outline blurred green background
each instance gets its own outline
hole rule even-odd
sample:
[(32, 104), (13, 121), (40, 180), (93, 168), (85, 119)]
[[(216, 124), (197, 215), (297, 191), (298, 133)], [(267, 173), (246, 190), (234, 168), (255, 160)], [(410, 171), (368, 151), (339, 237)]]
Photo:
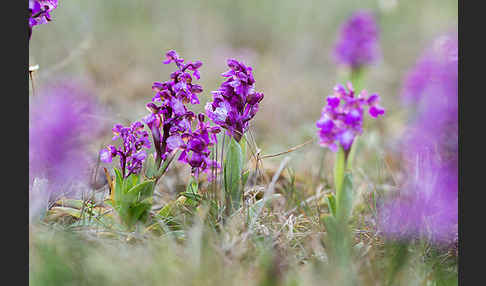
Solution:
[[(153, 95), (151, 87), (153, 81), (165, 81), (175, 67), (161, 64), (166, 50), (175, 49), (185, 60), (203, 60), (201, 83), (205, 91), (200, 96), (201, 104), (194, 109), (201, 111), (211, 96), (210, 91), (217, 89), (223, 80), (220, 74), (227, 70), (226, 59), (232, 56), (254, 67), (257, 91), (264, 91), (265, 97), (253, 122), (253, 134), (263, 154), (276, 153), (315, 137), (315, 121), (319, 118), (321, 109), (335, 84), (346, 79), (346, 72), (335, 63), (331, 55), (340, 25), (357, 9), (368, 9), (375, 13), (380, 29), (382, 57), (378, 64), (369, 68), (366, 80), (366, 90), (382, 95), (382, 104), (387, 110), (386, 123), (370, 124), (370, 131), (363, 136), (375, 136), (372, 130), (378, 130), (382, 143), (392, 145), (399, 136), (406, 119), (400, 97), (401, 83), (406, 72), (435, 37), (457, 29), (457, 1), (447, 0), (421, 1), (417, 0), (301, 1), (285, 0), (207, 1), (181, 0), (177, 1), (89, 0), (60, 0), (51, 23), (35, 27), (30, 44), (30, 64), (38, 64), (41, 68), (35, 75), (36, 88), (40, 88), (52, 81), (67, 77), (81, 80), (93, 89), (93, 94), (108, 107), (103, 119), (109, 125), (104, 143), (109, 143), (111, 125), (117, 122), (128, 123), (146, 114), (145, 105)], [(311, 150), (318, 149), (317, 143), (305, 147), (293, 163), (306, 165), (317, 157)]]

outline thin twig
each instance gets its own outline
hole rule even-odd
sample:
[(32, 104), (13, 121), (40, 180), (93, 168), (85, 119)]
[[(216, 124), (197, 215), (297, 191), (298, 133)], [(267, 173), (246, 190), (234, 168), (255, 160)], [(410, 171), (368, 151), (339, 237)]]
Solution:
[[(260, 159), (260, 150), (257, 145), (255, 140), (253, 134), (251, 127), (250, 126), (249, 131), (250, 137), (253, 142), (255, 149), (254, 153), (252, 153), (256, 161), (255, 166), (256, 174), (260, 174), (261, 179), (262, 177), (266, 184), (268, 181), (267, 177), (266, 177), (264, 172), (262, 171), (263, 169), (263, 163)], [(259, 163), (261, 166), (261, 168), (259, 168)], [(256, 184), (256, 180), (255, 178), (255, 182)]]
[(278, 153), (274, 154), (266, 155), (260, 157), (260, 159), (270, 158), (272, 157), (276, 157), (285, 154), (295, 151), (312, 142), (316, 140), (315, 139), (311, 139), (303, 143), (296, 146), (292, 147), (289, 149), (283, 152)]

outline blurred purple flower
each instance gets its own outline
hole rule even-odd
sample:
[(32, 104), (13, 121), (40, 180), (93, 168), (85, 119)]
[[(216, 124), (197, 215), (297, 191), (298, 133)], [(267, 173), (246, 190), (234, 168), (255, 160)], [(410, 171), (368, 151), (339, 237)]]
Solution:
[(357, 69), (365, 65), (371, 64), (380, 57), (379, 38), (379, 34), (378, 27), (375, 21), (373, 14), (367, 11), (358, 11), (353, 14), (342, 26), (340, 30), (340, 35), (334, 49), (334, 55), (336, 60), (340, 63), (348, 66), (353, 69)]
[(338, 150), (338, 145), (341, 145), (345, 151), (349, 150), (356, 136), (362, 133), (363, 113), (363, 106), (369, 106), (369, 114), (375, 118), (380, 115), (384, 115), (385, 111), (382, 107), (378, 105), (379, 97), (377, 94), (373, 94), (368, 97), (365, 89), (356, 97), (351, 83), (348, 83), (348, 89), (341, 85), (336, 85), (334, 89), (334, 94), (327, 97), (327, 104), (322, 110), (321, 118), (316, 123), (321, 146), (330, 148), (334, 152)]
[(32, 28), (37, 25), (41, 24), (45, 24), (51, 21), (51, 17), (50, 13), (55, 9), (56, 9), (58, 4), (58, 0), (29, 0), (29, 40), (32, 33)]
[(111, 139), (113, 140), (122, 139), (123, 145), (118, 148), (110, 144), (107, 148), (100, 150), (100, 160), (106, 163), (111, 163), (114, 157), (119, 156), (122, 175), (124, 178), (129, 176), (132, 174), (138, 174), (141, 170), (144, 161), (146, 157), (146, 152), (143, 148), (148, 149), (152, 146), (148, 138), (149, 136), (148, 132), (143, 130), (144, 128), (143, 123), (136, 121), (129, 127), (124, 127), (119, 124), (115, 125), (112, 130), (115, 136)]
[(417, 154), (416, 159), (416, 165), (412, 170), (415, 174), (409, 173), (411, 177), (403, 188), (400, 196), (386, 202), (380, 212), (380, 220), (381, 230), (387, 237), (392, 239), (405, 238), (427, 238), (436, 242), (449, 242), (454, 239), (457, 234), (458, 212), (458, 174), (457, 161), (441, 162), (436, 158), (430, 158), (431, 152), (429, 152), (429, 156), (424, 156), (425, 153)]
[(457, 37), (449, 35), (436, 40), (434, 46), (423, 55), (415, 69), (411, 72), (406, 80), (404, 94), (406, 102), (414, 102), (418, 109), (413, 122), (407, 131), (403, 144), (405, 166), (408, 178), (399, 197), (387, 202), (381, 211), (381, 227), (384, 233), (391, 237), (425, 237), (437, 242), (449, 242), (454, 239), (457, 234), (458, 212), (457, 200), (458, 192), (458, 108)]
[(249, 122), (256, 114), (259, 103), (264, 97), (264, 93), (255, 92), (254, 87), (255, 81), (253, 77), (251, 66), (245, 66), (243, 63), (233, 59), (228, 59), (227, 64), (230, 70), (221, 75), (228, 78), (220, 87), (217, 91), (213, 91), (213, 102), (208, 102), (205, 107), (207, 116), (216, 124), (227, 130), (227, 134), (239, 142), (241, 138), (248, 128)]
[(432, 93), (449, 93), (456, 94), (458, 87), (458, 46), (457, 33), (451, 33), (437, 38), (429, 48), (421, 56), (414, 67), (407, 73), (402, 90), (402, 97), (405, 103), (418, 103), (424, 95)]
[(93, 98), (75, 83), (66, 81), (60, 84), (41, 90), (38, 96), (34, 97), (30, 105), (29, 132), (29, 176), (31, 180), (35, 178), (47, 179), (49, 193), (68, 192), (70, 184), (77, 180), (87, 180), (88, 176), (89, 160), (87, 144), (96, 135), (99, 124), (92, 115), (97, 112), (97, 107)]

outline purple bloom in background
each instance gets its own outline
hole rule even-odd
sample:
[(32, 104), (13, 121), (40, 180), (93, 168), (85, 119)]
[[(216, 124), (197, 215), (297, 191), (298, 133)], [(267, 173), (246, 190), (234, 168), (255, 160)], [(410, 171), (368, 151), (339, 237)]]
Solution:
[[(192, 167), (192, 173), (196, 178), (201, 172), (205, 172), (210, 175), (210, 171), (214, 168), (220, 168), (219, 164), (216, 161), (209, 158), (211, 151), (208, 147), (214, 146), (217, 142), (216, 134), (220, 132), (220, 127), (211, 127), (209, 122), (205, 122), (205, 118), (204, 114), (198, 114), (198, 128), (189, 134), (182, 135), (187, 143), (181, 140), (174, 143), (183, 150), (178, 160), (186, 163)], [(211, 180), (211, 175), (207, 178)]]
[(379, 40), (379, 31), (373, 15), (369, 12), (365, 11), (358, 11), (353, 14), (348, 21), (343, 24), (340, 30), (340, 35), (334, 49), (334, 55), (336, 60), (340, 63), (348, 66), (353, 69), (357, 69), (361, 67), (372, 63), (377, 60), (380, 55)]
[(457, 160), (453, 160), (448, 162), (441, 162), (436, 158), (432, 158), (433, 151), (426, 153), (422, 152), (415, 155), (416, 163), (415, 167), (410, 170), (410, 177), (402, 190), (401, 195), (385, 203), (380, 212), (380, 220), (381, 230), (389, 238), (395, 239), (402, 238), (427, 238), (437, 242), (449, 242), (453, 240), (457, 234), (458, 212), (458, 175)]
[(125, 178), (133, 174), (138, 174), (141, 170), (144, 161), (146, 157), (146, 151), (143, 149), (149, 149), (151, 146), (148, 132), (143, 130), (144, 128), (143, 123), (136, 121), (129, 127), (125, 127), (119, 124), (115, 125), (112, 130), (115, 136), (111, 139), (113, 140), (122, 139), (122, 145), (118, 148), (110, 144), (107, 148), (100, 150), (100, 160), (106, 163), (111, 163), (114, 157), (119, 156), (120, 162), (120, 166), (123, 177)]
[(435, 41), (433, 47), (427, 50), (421, 58), (414, 70), (410, 72), (406, 80), (403, 95), (407, 103), (414, 102), (417, 109), (414, 120), (407, 130), (403, 145), (405, 166), (408, 179), (405, 183), (399, 197), (387, 202), (381, 210), (381, 228), (386, 235), (393, 238), (400, 237), (424, 237), (436, 242), (449, 242), (456, 238), (458, 223), (458, 92), (457, 86), (458, 82), (457, 35), (448, 35), (439, 38)]
[(375, 118), (380, 115), (384, 115), (385, 111), (382, 107), (378, 105), (379, 97), (377, 94), (373, 94), (368, 97), (367, 93), (364, 89), (359, 95), (355, 96), (351, 83), (348, 83), (348, 89), (341, 85), (336, 85), (334, 89), (334, 94), (327, 97), (327, 104), (322, 111), (321, 117), (316, 123), (321, 146), (330, 148), (334, 152), (338, 150), (338, 146), (341, 145), (345, 151), (349, 150), (356, 136), (362, 133), (362, 128), (364, 109), (365, 105), (369, 107), (369, 114)]
[[(202, 93), (202, 86), (193, 83), (193, 77), (199, 80), (200, 76), (199, 69), (202, 65), (202, 61), (197, 61), (185, 63), (184, 59), (180, 58), (178, 54), (173, 50), (166, 53), (166, 60), (162, 63), (167, 64), (174, 62), (177, 66), (177, 70), (171, 74), (171, 80), (164, 82), (154, 82), (152, 88), (156, 93), (151, 102), (147, 104), (147, 108), (151, 113), (143, 119), (151, 131), (157, 158), (165, 160), (170, 153), (181, 145), (183, 134), (191, 134), (191, 123), (195, 116), (193, 112), (188, 110), (186, 106), (187, 103), (196, 104), (200, 103), (197, 94)], [(155, 104), (160, 102), (160, 105)]]
[(51, 19), (50, 13), (56, 8), (58, 4), (58, 0), (29, 0), (29, 40), (32, 33), (32, 28), (37, 25), (44, 24), (48, 23)]
[[(419, 59), (416, 64), (407, 74), (403, 85), (402, 96), (405, 103), (418, 103), (422, 97), (429, 93), (448, 92), (457, 93), (458, 84), (457, 80), (458, 74), (458, 46), (457, 33), (451, 33), (437, 38), (433, 43), (423, 54)], [(442, 92), (437, 90), (442, 88)]]
[(205, 107), (207, 116), (216, 124), (227, 130), (227, 134), (239, 142), (241, 138), (248, 128), (250, 120), (255, 116), (258, 109), (259, 102), (263, 99), (264, 93), (255, 92), (254, 87), (255, 81), (253, 77), (251, 66), (245, 66), (243, 63), (233, 59), (228, 59), (227, 64), (230, 70), (221, 75), (228, 78), (220, 87), (217, 91), (213, 91), (213, 102), (208, 102)]
[(65, 81), (60, 84), (54, 85), (40, 91), (39, 95), (31, 99), (29, 114), (29, 174), (30, 180), (38, 179), (47, 180), (47, 187), (49, 194), (57, 195), (70, 192), (72, 184), (77, 181), (87, 181), (90, 165), (88, 144), (97, 133), (100, 125), (92, 115), (98, 112), (94, 99), (83, 89), (75, 83)]

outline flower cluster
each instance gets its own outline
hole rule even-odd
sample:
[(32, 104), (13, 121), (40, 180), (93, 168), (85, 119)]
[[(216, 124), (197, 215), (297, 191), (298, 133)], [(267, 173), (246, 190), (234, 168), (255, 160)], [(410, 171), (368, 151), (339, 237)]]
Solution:
[(379, 97), (377, 94), (371, 94), (369, 97), (364, 89), (359, 95), (355, 96), (351, 83), (347, 84), (348, 89), (339, 84), (334, 87), (334, 95), (327, 96), (327, 105), (323, 108), (321, 118), (315, 123), (319, 129), (318, 134), (321, 146), (327, 147), (333, 151), (337, 151), (339, 143), (345, 151), (349, 150), (356, 136), (362, 133), (363, 114), (364, 114), (363, 108), (366, 104), (369, 108), (369, 114), (374, 118), (385, 113), (384, 109), (378, 105)]
[(114, 157), (119, 156), (121, 171), (124, 178), (132, 174), (138, 174), (141, 170), (143, 162), (146, 157), (146, 152), (144, 148), (149, 149), (151, 146), (148, 132), (144, 131), (144, 127), (142, 123), (137, 121), (133, 123), (130, 127), (124, 127), (119, 124), (115, 125), (112, 130), (115, 136), (111, 139), (113, 140), (122, 139), (123, 145), (118, 148), (110, 144), (107, 148), (100, 150), (100, 160), (106, 163), (111, 163)]
[(50, 13), (56, 8), (58, 4), (58, 0), (29, 0), (29, 40), (32, 33), (32, 28), (37, 25), (41, 24), (45, 24), (51, 21), (51, 17)]
[[(199, 100), (197, 94), (202, 92), (202, 86), (192, 83), (194, 77), (199, 80), (200, 74), (198, 70), (202, 65), (201, 61), (184, 63), (184, 59), (180, 58), (176, 52), (172, 50), (166, 53), (166, 60), (162, 63), (166, 64), (175, 63), (178, 69), (170, 75), (171, 80), (164, 82), (154, 82), (152, 88), (156, 93), (151, 102), (147, 104), (147, 108), (151, 113), (143, 119), (151, 131), (156, 152), (156, 157), (165, 160), (169, 154), (179, 146), (182, 141), (182, 134), (191, 133), (191, 123), (195, 116), (193, 112), (188, 110), (185, 104), (189, 103), (194, 104), (199, 104)], [(155, 105), (158, 101), (162, 105)]]
[[(182, 140), (173, 143), (172, 149), (179, 147), (183, 150), (178, 160), (186, 163), (191, 166), (193, 175), (196, 177), (202, 172), (208, 173), (213, 168), (220, 168), (219, 164), (216, 161), (209, 158), (210, 152), (209, 147), (214, 146), (217, 142), (216, 134), (220, 132), (220, 127), (212, 127), (209, 122), (205, 122), (205, 118), (204, 114), (198, 114), (198, 125), (196, 130), (182, 136), (187, 143)], [(208, 179), (211, 179), (210, 175)]]
[(378, 58), (380, 53), (379, 46), (379, 34), (377, 25), (372, 14), (366, 11), (358, 11), (352, 15), (350, 19), (341, 27), (340, 36), (335, 46), (334, 55), (337, 61), (354, 69), (359, 68), (364, 65), (373, 63)]
[(240, 141), (242, 136), (248, 128), (249, 122), (255, 115), (258, 110), (259, 103), (264, 97), (264, 93), (255, 92), (254, 87), (255, 81), (252, 72), (252, 68), (234, 59), (228, 59), (227, 64), (230, 70), (221, 75), (228, 78), (225, 82), (223, 82), (218, 90), (212, 92), (213, 96), (213, 102), (208, 102), (205, 107), (207, 116), (216, 124), (227, 130), (228, 135), (233, 137), (236, 141)]

